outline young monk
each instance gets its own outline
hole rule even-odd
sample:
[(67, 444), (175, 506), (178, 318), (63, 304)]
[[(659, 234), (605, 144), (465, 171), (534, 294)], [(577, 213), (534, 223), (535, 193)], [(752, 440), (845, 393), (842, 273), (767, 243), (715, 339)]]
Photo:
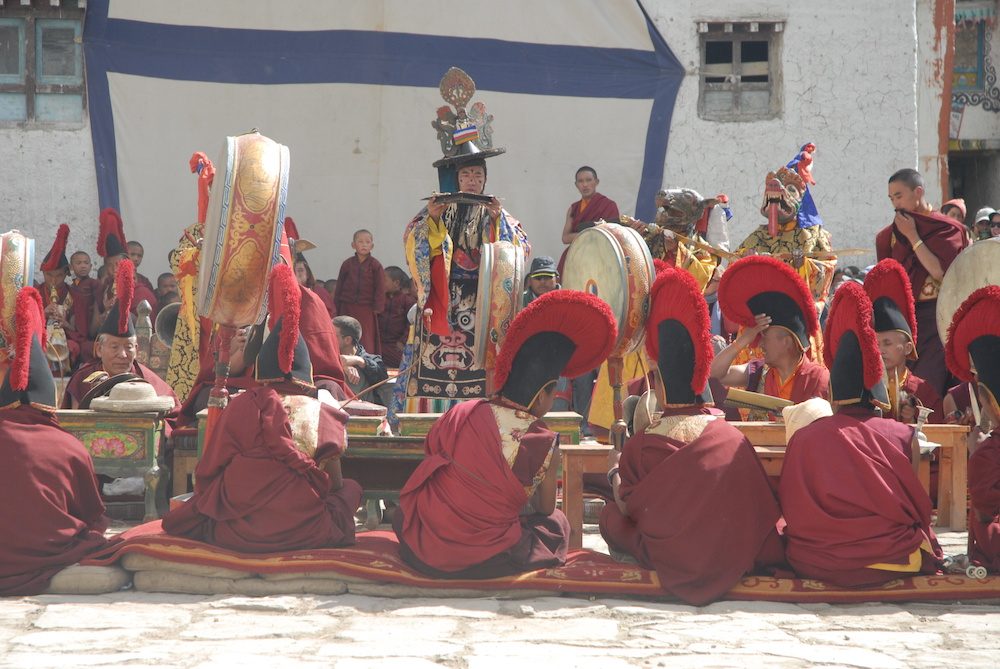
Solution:
[(969, 557), (972, 562), (984, 566), (993, 573), (1000, 572), (1000, 461), (1000, 337), (1000, 287), (992, 285), (974, 291), (963, 303), (954, 316), (948, 332), (945, 352), (950, 371), (963, 381), (971, 381), (978, 398), (983, 422), (993, 427), (991, 433), (984, 433), (979, 425), (974, 427), (968, 438), (969, 457), (968, 470), (969, 493), (972, 507), (969, 524)]
[(65, 253), (68, 237), (70, 231), (67, 225), (61, 224), (53, 245), (45, 257), (41, 265), (44, 281), (36, 286), (43, 299), (46, 323), (59, 323), (65, 334), (69, 356), (64, 365), (67, 373), (78, 364), (84, 349), (93, 345), (88, 336), (90, 318), (89, 305), (66, 280), (70, 265)]
[(778, 493), (786, 524), (786, 557), (799, 577), (822, 580), (842, 587), (877, 585), (904, 576), (935, 572), (943, 556), (931, 526), (931, 503), (910, 462), (912, 427), (877, 417), (877, 410), (889, 408), (881, 361), (872, 324), (872, 305), (861, 285), (849, 281), (839, 289), (833, 301), (825, 335), (825, 357), (831, 369), (831, 397), (837, 412), (798, 429), (788, 441)]
[(611, 452), (609, 478), (613, 486), (615, 503), (606, 505), (600, 517), (600, 530), (610, 548), (633, 556), (643, 567), (656, 570), (664, 590), (698, 607), (721, 597), (754, 567), (782, 564), (784, 551), (775, 526), (781, 514), (766, 475), (749, 441), (714, 408), (707, 387), (713, 352), (707, 304), (695, 279), (685, 271), (670, 267), (659, 272), (651, 292), (650, 315), (646, 322), (646, 351), (656, 363), (663, 383), (656, 383), (660, 411), (647, 428), (627, 441), (621, 452)]
[(367, 351), (381, 355), (379, 316), (385, 310), (385, 274), (381, 263), (371, 255), (374, 245), (373, 237), (370, 231), (362, 229), (354, 233), (351, 246), (355, 254), (343, 262), (338, 278), (336, 292), (334, 297), (337, 315), (353, 317), (361, 323), (363, 334), (363, 345)]
[(192, 538), (233, 550), (252, 553), (339, 546), (354, 543), (354, 512), (359, 506), (362, 492), (358, 483), (342, 477), (340, 458), (347, 446), (346, 415), (330, 395), (315, 388), (308, 348), (299, 330), (300, 289), (289, 265), (275, 266), (269, 286), (272, 330), (262, 345), (255, 364), (258, 385), (233, 398), (223, 413), (215, 437), (207, 446), (196, 470), (195, 493), (188, 502), (164, 516), (163, 529), (170, 534)]
[(386, 285), (386, 295), (385, 310), (380, 318), (382, 357), (387, 367), (394, 369), (399, 367), (402, 357), (403, 348), (407, 342), (410, 326), (407, 315), (411, 307), (416, 303), (416, 298), (409, 292), (410, 279), (399, 266), (385, 267)]
[(610, 352), (618, 332), (610, 308), (596, 296), (569, 290), (544, 294), (515, 316), (497, 357), (495, 375), (498, 396), (490, 400), (472, 400), (456, 405), (435, 423), (425, 441), (426, 456), (402, 489), (393, 525), (400, 542), (400, 556), (418, 571), (440, 578), (492, 578), (564, 563), (570, 533), (567, 519), (555, 506), (558, 437), (540, 420), (553, 404), (555, 385), (560, 375), (572, 376), (598, 366)]
[(864, 286), (874, 308), (874, 325), (888, 382), (888, 395), (891, 406), (889, 417), (911, 425), (917, 421), (917, 406), (926, 407), (932, 411), (928, 418), (929, 423), (944, 423), (941, 397), (931, 384), (912, 373), (907, 367), (907, 361), (917, 361), (916, 344), (917, 323), (913, 296), (909, 278), (904, 268), (895, 260), (888, 258), (879, 262), (865, 277)]
[[(17, 332), (13, 359), (8, 366), (5, 354), (0, 362), (0, 408), (0, 508), (0, 520), (0, 596), (39, 594), (46, 589), (53, 575), (105, 545), (104, 531), (107, 523), (90, 454), (76, 438), (61, 429), (56, 418), (56, 388), (42, 349), (45, 327), (40, 294), (33, 288), (25, 287), (17, 294), (12, 331)], [(5, 285), (14, 280), (1, 271)]]

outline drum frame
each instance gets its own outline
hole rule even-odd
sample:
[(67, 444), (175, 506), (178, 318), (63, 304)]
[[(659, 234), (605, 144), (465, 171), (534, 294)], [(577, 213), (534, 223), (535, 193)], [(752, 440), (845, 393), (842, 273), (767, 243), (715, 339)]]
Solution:
[[(522, 305), (522, 289), (524, 278), (524, 251), (510, 241), (499, 241), (482, 245), (479, 272), (474, 330), (474, 352), (476, 368), (489, 370), (493, 368), (496, 356), (510, 325)], [(510, 270), (501, 276), (495, 274), (504, 270)]]

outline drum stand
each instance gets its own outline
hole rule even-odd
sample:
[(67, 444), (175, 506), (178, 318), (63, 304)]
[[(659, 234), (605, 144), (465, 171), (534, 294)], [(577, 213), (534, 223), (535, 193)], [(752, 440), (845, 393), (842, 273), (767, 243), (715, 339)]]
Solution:
[(215, 381), (208, 398), (208, 412), (205, 431), (205, 447), (212, 443), (212, 439), (222, 412), (228, 404), (229, 395), (227, 385), (230, 368), (230, 346), (236, 331), (235, 327), (220, 325), (214, 337), (213, 346), (216, 360), (215, 369)]
[(610, 440), (616, 450), (621, 451), (626, 438), (627, 428), (624, 418), (622, 391), (624, 364), (623, 357), (609, 357), (608, 362), (608, 368), (609, 380), (613, 390), (613, 408), (614, 422), (610, 430)]

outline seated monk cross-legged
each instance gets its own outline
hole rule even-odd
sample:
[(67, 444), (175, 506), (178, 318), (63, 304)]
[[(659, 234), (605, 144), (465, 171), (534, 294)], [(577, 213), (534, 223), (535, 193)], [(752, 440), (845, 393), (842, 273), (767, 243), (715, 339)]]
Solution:
[(945, 353), (950, 371), (963, 381), (971, 381), (981, 408), (981, 424), (989, 427), (975, 426), (968, 438), (969, 447), (968, 480), (972, 508), (969, 521), (969, 559), (975, 564), (983, 566), (993, 573), (1000, 573), (1000, 467), (1000, 342), (1000, 286), (993, 285), (975, 290), (954, 315), (946, 338)]
[[(820, 352), (811, 350), (811, 342), (820, 330), (814, 302), (804, 281), (789, 265), (769, 256), (749, 256), (732, 264), (723, 276), (718, 291), (718, 301), (724, 315), (745, 328), (734, 342), (718, 353), (712, 362), (710, 376), (728, 387), (744, 389), (799, 403), (813, 397), (827, 397), (830, 374), (823, 365), (810, 359), (810, 351), (815, 359)], [(759, 335), (763, 358), (751, 359), (747, 364), (733, 364), (740, 352), (753, 345)], [(747, 420), (768, 420), (767, 412), (752, 411)]]
[[(44, 353), (45, 325), (41, 297), (34, 288), (25, 287), (17, 294), (12, 332), (16, 330), (16, 342), (11, 342), (14, 356), (9, 365), (5, 349), (0, 364), (0, 469), (0, 535), (0, 596), (39, 594), (47, 589), (52, 576), (107, 544), (103, 534), (107, 524), (91, 456), (78, 439), (60, 428), (56, 415), (56, 387)], [(5, 285), (12, 285), (14, 280), (1, 271)]]
[(516, 315), (500, 348), (494, 373), (498, 395), (490, 400), (469, 400), (455, 406), (434, 423), (425, 441), (426, 456), (403, 487), (392, 526), (399, 538), (401, 558), (420, 572), (440, 578), (491, 578), (564, 564), (569, 540), (569, 524), (562, 512), (555, 509), (556, 473), (558, 438), (541, 420), (552, 405), (559, 376), (574, 376), (599, 366), (609, 354), (617, 336), (616, 322), (607, 304), (595, 296), (578, 291), (562, 290), (543, 294)]
[(600, 517), (600, 531), (613, 552), (628, 553), (647, 569), (655, 569), (665, 590), (689, 603), (701, 606), (721, 597), (753, 569), (783, 564), (784, 550), (776, 528), (780, 510), (765, 473), (749, 441), (714, 408), (707, 384), (713, 351), (707, 304), (694, 278), (684, 270), (669, 268), (659, 271), (651, 292), (650, 315), (646, 322), (646, 350), (655, 362), (662, 381), (655, 384), (660, 410), (646, 428), (628, 440), (620, 453), (612, 450), (609, 475), (615, 495), (615, 503), (606, 505)]
[(290, 267), (278, 264), (272, 271), (269, 290), (272, 330), (261, 346), (255, 365), (257, 385), (231, 399), (195, 471), (195, 490), (191, 499), (162, 518), (164, 531), (233, 550), (254, 553), (341, 546), (355, 543), (355, 512), (360, 504), (362, 489), (355, 481), (343, 478), (339, 458), (347, 447), (346, 429), (347, 415), (328, 392), (315, 389), (308, 349), (300, 330), (301, 290)]
[(825, 358), (831, 370), (831, 396), (836, 412), (798, 428), (788, 441), (778, 492), (785, 520), (786, 553), (788, 561), (799, 577), (822, 580), (841, 587), (871, 586), (906, 576), (935, 573), (943, 556), (931, 526), (931, 502), (918, 479), (911, 462), (913, 428), (878, 415), (889, 408), (882, 364), (872, 324), (872, 304), (861, 285), (848, 281), (839, 288), (832, 303), (825, 336)]

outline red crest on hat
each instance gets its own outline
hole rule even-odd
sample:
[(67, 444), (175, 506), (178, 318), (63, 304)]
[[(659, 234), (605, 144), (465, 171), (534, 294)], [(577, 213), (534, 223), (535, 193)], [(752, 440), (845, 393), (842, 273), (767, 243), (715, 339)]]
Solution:
[(31, 348), (33, 336), (37, 335), (44, 352), (46, 345), (46, 328), (42, 298), (36, 289), (30, 286), (22, 288), (18, 293), (15, 304), (15, 353), (10, 372), (10, 384), (12, 389), (16, 391), (23, 391), (27, 389), (30, 371)]
[(662, 271), (658, 272), (650, 293), (650, 313), (646, 321), (645, 347), (648, 354), (655, 362), (660, 360), (659, 341), (659, 326), (664, 320), (671, 319), (680, 322), (688, 332), (694, 346), (695, 364), (690, 387), (695, 394), (701, 393), (707, 384), (714, 351), (711, 338), (711, 328), (708, 307), (702, 292), (695, 279), (685, 270), (668, 267)]
[(128, 321), (134, 296), (135, 276), (136, 272), (134, 264), (128, 259), (121, 259), (118, 264), (116, 274), (116, 294), (119, 310), (118, 332), (123, 333), (128, 330)]
[(824, 349), (823, 354), (825, 365), (832, 370), (841, 338), (848, 330), (854, 333), (861, 349), (864, 386), (871, 389), (882, 379), (884, 368), (873, 327), (872, 304), (864, 288), (856, 282), (845, 282), (835, 293), (831, 306), (824, 334)]
[(755, 315), (747, 304), (749, 299), (765, 291), (774, 291), (786, 294), (799, 306), (804, 316), (809, 336), (815, 335), (819, 330), (819, 323), (814, 302), (807, 286), (799, 274), (787, 264), (771, 256), (754, 255), (743, 258), (731, 264), (722, 277), (719, 288), (719, 306), (727, 318), (742, 326), (751, 327), (756, 325)]
[(989, 335), (1000, 336), (1000, 286), (989, 285), (972, 292), (956, 312), (949, 327), (945, 347), (946, 363), (951, 372), (962, 381), (973, 381), (974, 375), (968, 347), (978, 338)]
[(98, 254), (103, 257), (108, 257), (110, 254), (107, 246), (108, 236), (116, 237), (124, 253), (127, 243), (124, 231), (123, 222), (118, 211), (109, 207), (101, 211), (99, 217), (99, 231), (97, 245)]
[(62, 223), (58, 229), (56, 237), (52, 247), (46, 256), (41, 266), (41, 271), (53, 271), (60, 268), (62, 259), (65, 254), (68, 237), (70, 231), (68, 225)]
[(608, 304), (596, 296), (580, 291), (564, 289), (545, 293), (534, 300), (516, 315), (509, 328), (496, 358), (494, 372), (494, 388), (503, 388), (511, 371), (513, 361), (518, 351), (528, 338), (540, 332), (555, 332), (563, 335), (572, 341), (577, 348), (561, 374), (571, 379), (597, 367), (609, 356), (617, 338), (617, 322)]
[(296, 344), (300, 335), (301, 297), (300, 287), (296, 279), (292, 268), (284, 264), (276, 264), (272, 270), (268, 290), (270, 316), (269, 325), (273, 328), (279, 318), (283, 319), (278, 348), (278, 365), (280, 370), (287, 375), (292, 369)]
[(912, 339), (916, 343), (917, 335), (917, 325), (915, 311), (915, 302), (909, 277), (901, 264), (892, 258), (885, 258), (867, 273), (864, 282), (864, 288), (872, 303), (881, 298), (887, 298), (896, 304), (910, 328)]
[(289, 215), (284, 220), (284, 232), (290, 240), (297, 240), (301, 239), (294, 220)]

